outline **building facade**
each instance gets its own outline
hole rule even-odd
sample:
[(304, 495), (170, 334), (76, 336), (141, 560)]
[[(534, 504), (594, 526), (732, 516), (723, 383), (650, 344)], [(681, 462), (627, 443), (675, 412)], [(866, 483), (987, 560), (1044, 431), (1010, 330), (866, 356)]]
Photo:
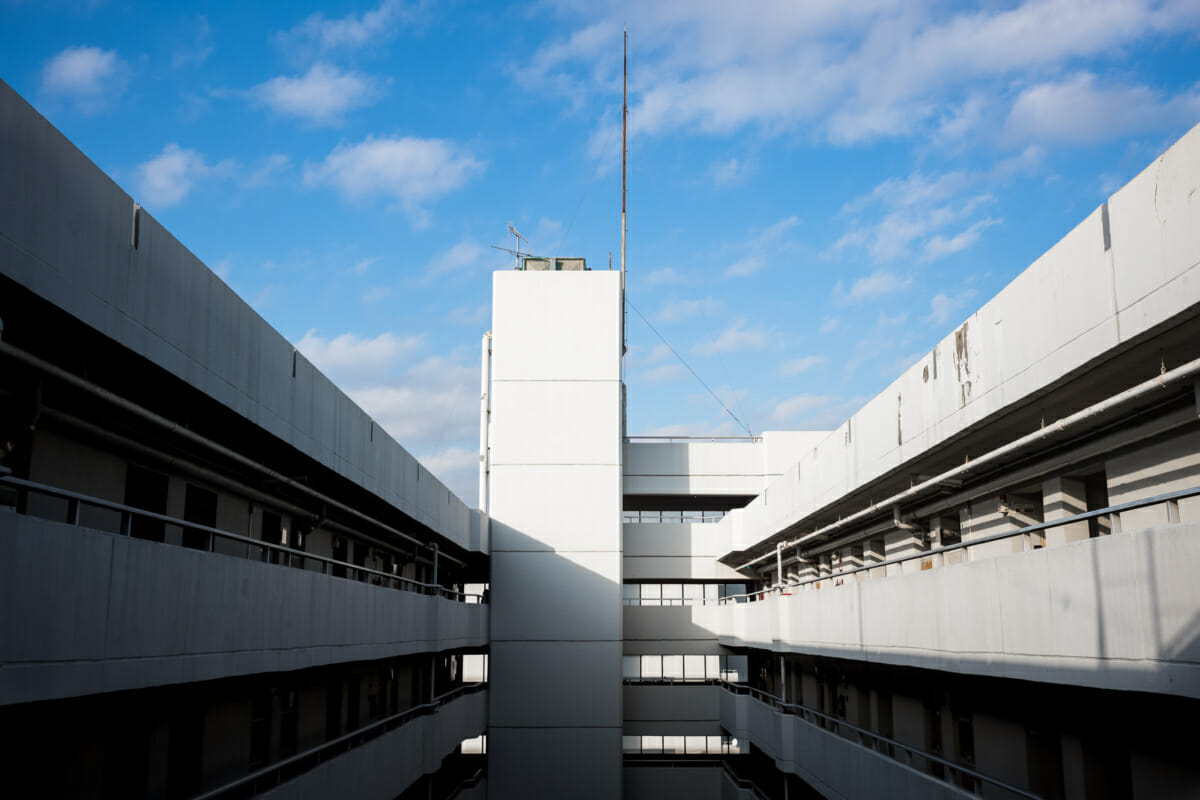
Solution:
[(120, 797), (660, 797), (1194, 797), (1200, 778), (1186, 726), (1200, 704), (1200, 203), (1200, 129), (1191, 131), (834, 432), (771, 432), (746, 440), (634, 437), (625, 430), (621, 275), (568, 259), (538, 259), (493, 277), (493, 329), (483, 338), (480, 510), (455, 496), (5, 84), (0, 87), (0, 720), (18, 736), (4, 752), (9, 796)]

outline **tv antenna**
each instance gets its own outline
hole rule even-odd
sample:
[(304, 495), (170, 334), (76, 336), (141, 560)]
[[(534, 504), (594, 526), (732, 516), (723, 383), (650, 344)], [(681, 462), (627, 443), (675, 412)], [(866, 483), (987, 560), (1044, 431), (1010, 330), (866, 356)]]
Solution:
[[(521, 260), (522, 256), (532, 255), (532, 247), (531, 242), (518, 231), (511, 222), (507, 226), (507, 231), (514, 236), (516, 245), (515, 249), (506, 248), (495, 245), (491, 245), (491, 247), (514, 255), (516, 259), (515, 269), (521, 270)], [(521, 252), (521, 242), (524, 241), (530, 248), (528, 252)]]

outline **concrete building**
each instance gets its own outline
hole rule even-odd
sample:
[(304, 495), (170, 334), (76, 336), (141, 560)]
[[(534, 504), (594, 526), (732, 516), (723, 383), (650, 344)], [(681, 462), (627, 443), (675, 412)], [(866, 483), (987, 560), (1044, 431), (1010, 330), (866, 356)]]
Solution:
[(468, 586), (486, 583), (488, 541), (481, 515), (453, 495), (187, 250), (7, 86), (0, 83), (0, 622), (0, 718), (6, 731), (4, 794), (11, 797), (328, 797), (335, 793), (392, 798), (409, 789), (423, 796), (472, 777), (483, 757), (462, 757), (460, 743), (485, 732), (487, 687), (463, 668), (488, 646), (488, 605)]
[(494, 276), (493, 324), (482, 349), (480, 512), (454, 496), (9, 88), (0, 84), (0, 720), (20, 735), (4, 754), (15, 796), (142, 797), (455, 797), (1196, 797), (1200, 776), (1187, 726), (1200, 704), (1200, 204), (1200, 128), (1193, 130), (834, 432), (769, 432), (753, 439), (639, 439), (625, 431), (621, 277), (571, 259), (538, 259)]

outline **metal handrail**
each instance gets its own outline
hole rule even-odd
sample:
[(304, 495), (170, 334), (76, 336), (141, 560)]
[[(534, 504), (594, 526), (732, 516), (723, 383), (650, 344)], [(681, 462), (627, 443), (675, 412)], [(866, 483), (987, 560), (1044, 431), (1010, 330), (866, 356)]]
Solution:
[(661, 685), (716, 686), (720, 686), (726, 682), (720, 678), (633, 678), (623, 677), (622, 681), (623, 685)]
[(740, 758), (742, 754), (705, 754), (690, 758), (667, 758), (638, 755), (627, 763), (627, 766), (658, 768), (665, 767), (706, 768), (721, 769), (738, 788), (749, 791), (762, 800), (768, 800), (771, 796), (760, 788), (752, 779), (740, 776), (733, 770), (730, 759)]
[(786, 590), (844, 577), (871, 570), (967, 548), (1037, 532), (1064, 525), (1189, 497), (1200, 495), (1200, 487), (1195, 487), (1085, 512), (1071, 516), (1039, 523), (1010, 531), (1006, 531), (931, 549), (800, 581), (778, 585), (739, 595), (730, 595), (720, 599), (719, 603), (744, 602), (765, 599), (767, 595), (781, 594)]
[(698, 441), (746, 441), (757, 442), (762, 440), (762, 436), (719, 435), (715, 436), (691, 435), (626, 435), (625, 442), (648, 441), (679, 442)]
[(474, 772), (463, 778), (447, 792), (446, 797), (451, 800), (459, 796), (465, 789), (476, 786), (484, 776), (484, 770), (478, 767)]
[[(634, 607), (687, 607), (709, 605), (716, 605), (721, 602), (721, 598), (642, 598), (622, 598), (622, 605)], [(745, 581), (737, 581), (742, 584)]]
[(708, 524), (721, 522), (727, 512), (719, 511), (706, 511), (668, 510), (652, 511), (627, 510), (622, 512), (622, 522), (630, 524)]
[[(131, 535), (131, 517), (139, 517), (158, 521), (190, 531), (197, 531), (262, 549), (266, 553), (272, 551), (286, 554), (287, 562), (282, 566), (291, 566), (292, 558), (309, 559), (322, 564), (322, 574), (330, 575), (330, 567), (344, 567), (358, 575), (376, 576), (390, 588), (446, 598), (470, 604), (486, 603), (485, 595), (463, 592), (350, 563), (296, 549), (283, 545), (255, 539), (247, 536), (103, 499), (6, 475), (0, 473), (0, 485), (11, 485), (19, 491), (32, 492), (68, 500), (68, 523), (78, 526), (78, 504), (116, 511), (122, 515), (120, 529), (121, 535)], [(212, 552), (213, 539), (209, 538), (205, 550)]]
[(789, 703), (760, 689), (741, 683), (724, 682), (724, 689), (736, 695), (748, 695), (782, 713), (799, 717), (810, 724), (817, 725), (810, 717), (832, 723), (837, 729), (845, 728), (859, 735), (861, 747), (863, 738), (870, 739), (876, 743), (875, 752), (888, 753), (879, 747), (880, 743), (892, 748), (897, 748), (961, 774), (981, 783), (987, 783), (1029, 800), (1044, 800), (1041, 796), (1015, 786), (934, 754), (855, 725), (845, 720), (816, 710), (801, 704)]
[[(272, 787), (283, 783), (282, 771), (310, 759), (314, 759), (314, 763), (306, 769), (293, 773), (293, 777), (322, 763), (322, 755), (333, 750), (345, 752), (418, 716), (425, 716), (454, 699), (477, 692), (488, 684), (480, 682), (472, 684), (466, 684), (436, 697), (428, 703), (412, 707), (396, 714), (361, 727), (303, 752), (289, 757), (230, 782), (195, 796), (190, 800), (213, 800), (240, 789), (251, 788), (251, 796), (258, 793), (257, 782), (263, 778), (275, 777)], [(353, 743), (356, 738), (360, 740), (357, 744)]]

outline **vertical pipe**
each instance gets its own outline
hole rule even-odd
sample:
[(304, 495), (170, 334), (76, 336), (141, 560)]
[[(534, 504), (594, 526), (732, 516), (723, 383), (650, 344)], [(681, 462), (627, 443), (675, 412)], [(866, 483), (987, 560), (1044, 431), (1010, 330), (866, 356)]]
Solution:
[(481, 349), (481, 394), (480, 417), (480, 455), (479, 478), (479, 507), (486, 518), (489, 512), (489, 495), (490, 469), (489, 460), (490, 438), (490, 369), (492, 338), (491, 330), (483, 334)]
[(435, 595), (441, 594), (438, 588), (438, 565), (439, 548), (437, 543), (431, 544), (432, 554), (432, 582), (434, 585), (434, 591)]

